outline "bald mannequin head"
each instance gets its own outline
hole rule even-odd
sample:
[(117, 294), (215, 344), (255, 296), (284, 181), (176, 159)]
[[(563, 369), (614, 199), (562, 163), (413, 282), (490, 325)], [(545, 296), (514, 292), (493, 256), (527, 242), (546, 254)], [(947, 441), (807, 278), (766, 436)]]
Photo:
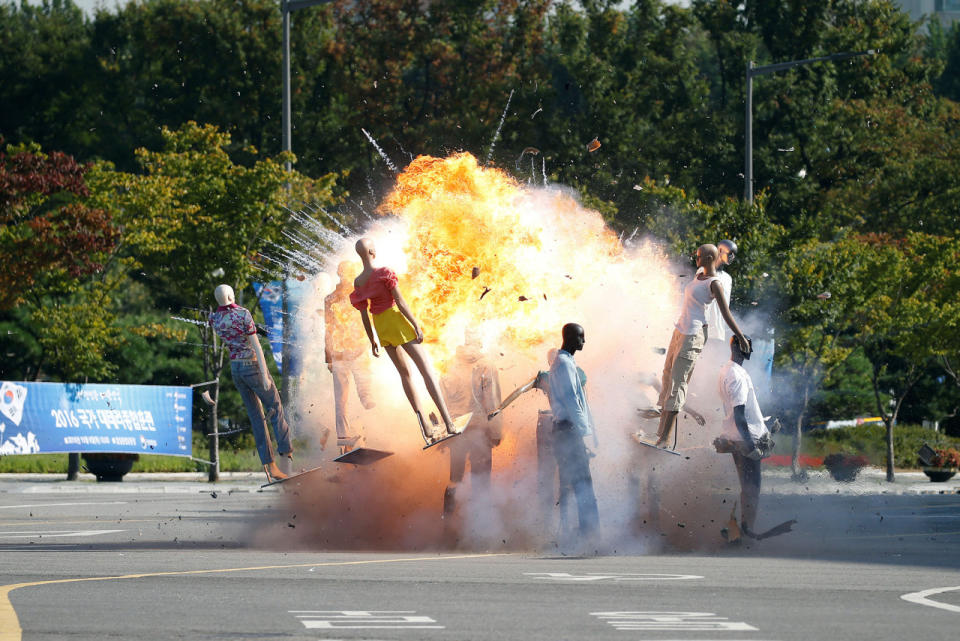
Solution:
[(363, 259), (375, 257), (376, 253), (374, 241), (371, 238), (365, 237), (360, 239), (356, 242), (355, 249), (359, 256)]
[(722, 266), (730, 264), (733, 261), (738, 250), (736, 243), (733, 240), (725, 239), (717, 243), (718, 253), (718, 258), (717, 262), (718, 266)]
[(221, 284), (215, 288), (214, 295), (219, 305), (223, 306), (231, 304), (235, 302), (235, 294), (233, 288), (226, 284)]
[(583, 327), (575, 323), (568, 323), (562, 327), (562, 333), (563, 343), (561, 349), (571, 354), (582, 349), (585, 342), (585, 333)]
[(702, 244), (697, 250), (696, 256), (697, 260), (697, 266), (704, 268), (705, 272), (713, 272), (718, 253), (718, 250), (716, 246), (712, 244)]

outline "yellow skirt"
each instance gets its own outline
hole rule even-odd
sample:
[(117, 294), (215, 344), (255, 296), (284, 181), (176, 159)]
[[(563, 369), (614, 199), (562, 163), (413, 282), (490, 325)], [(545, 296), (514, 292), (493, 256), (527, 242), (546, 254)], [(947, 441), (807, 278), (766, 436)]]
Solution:
[(395, 306), (381, 313), (373, 315), (373, 323), (382, 347), (398, 347), (415, 340), (417, 336), (413, 327), (410, 323)]

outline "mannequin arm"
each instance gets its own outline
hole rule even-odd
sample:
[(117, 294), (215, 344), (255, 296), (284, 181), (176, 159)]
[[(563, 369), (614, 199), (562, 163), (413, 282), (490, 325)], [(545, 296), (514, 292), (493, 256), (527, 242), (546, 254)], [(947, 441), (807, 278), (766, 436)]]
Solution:
[(397, 287), (392, 290), (392, 294), (397, 304), (399, 310), (402, 314), (412, 325), (417, 335), (417, 343), (421, 343), (423, 340), (423, 334), (412, 313)]
[(751, 351), (749, 346), (743, 333), (733, 318), (728, 306), (721, 284), (716, 280), (711, 283), (711, 291), (714, 295), (721, 315), (736, 337), (744, 354), (749, 355)]
[(379, 357), (379, 346), (374, 336), (372, 324), (367, 309), (361, 309), (360, 312), (364, 329), (372, 347), (372, 353), (374, 357)]
[(488, 420), (492, 420), (521, 395), (533, 388), (537, 380), (537, 375), (534, 378), (512, 392), (492, 413), (488, 414)]
[(336, 321), (332, 309), (331, 305), (325, 302), (324, 310), (323, 314), (324, 318), (324, 332), (325, 336), (324, 341), (325, 361), (329, 366), (332, 362), (332, 340), (333, 326)]
[(247, 335), (248, 344), (253, 352), (257, 361), (260, 377), (261, 386), (269, 390), (269, 384), (272, 380), (268, 371), (264, 354), (256, 334)]

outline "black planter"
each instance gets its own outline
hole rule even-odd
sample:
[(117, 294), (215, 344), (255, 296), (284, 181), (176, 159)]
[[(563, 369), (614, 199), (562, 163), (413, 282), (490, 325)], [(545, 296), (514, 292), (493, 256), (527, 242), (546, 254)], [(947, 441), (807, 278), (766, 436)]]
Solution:
[(124, 475), (132, 470), (133, 465), (140, 457), (136, 454), (121, 454), (97, 453), (83, 455), (88, 471), (96, 476), (97, 482), (122, 482)]
[(862, 468), (859, 466), (833, 466), (828, 468), (828, 472), (834, 480), (844, 482), (851, 482), (855, 480), (859, 472)]
[(924, 468), (923, 470), (924, 474), (928, 476), (932, 482), (944, 482), (953, 477), (956, 473), (956, 469), (944, 468)]

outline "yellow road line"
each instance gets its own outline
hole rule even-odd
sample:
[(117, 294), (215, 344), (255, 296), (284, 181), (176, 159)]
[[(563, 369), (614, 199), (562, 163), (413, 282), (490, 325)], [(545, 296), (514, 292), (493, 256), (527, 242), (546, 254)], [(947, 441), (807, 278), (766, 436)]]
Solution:
[(36, 586), (69, 583), (174, 576), (239, 572), (308, 567), (322, 567), (431, 561), (483, 558), (505, 555), (491, 553), (450, 556), (388, 559), (380, 559), (356, 561), (308, 563), (199, 570), (158, 572), (124, 575), (64, 579), (29, 582), (0, 586), (0, 641), (21, 641), (22, 633), (18, 617), (9, 598), (9, 593), (17, 589)]

